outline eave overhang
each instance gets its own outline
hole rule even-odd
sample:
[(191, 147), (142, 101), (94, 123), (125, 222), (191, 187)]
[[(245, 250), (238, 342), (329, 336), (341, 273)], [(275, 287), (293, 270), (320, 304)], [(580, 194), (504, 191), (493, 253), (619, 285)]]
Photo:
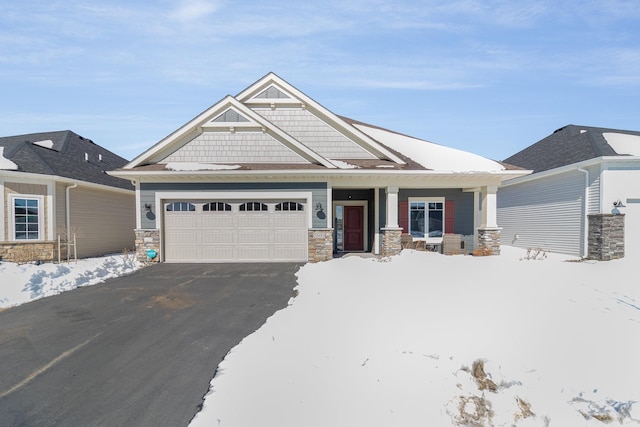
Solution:
[(490, 185), (499, 185), (503, 181), (525, 175), (531, 171), (513, 170), (466, 172), (418, 170), (406, 171), (389, 170), (385, 171), (351, 169), (345, 170), (303, 170), (276, 170), (272, 171), (258, 170), (190, 171), (145, 171), (125, 170), (109, 171), (109, 175), (138, 182), (239, 182), (254, 182), (277, 181), (283, 182), (306, 181), (326, 181), (332, 183), (356, 183), (360, 186), (371, 187), (383, 187), (391, 185), (401, 185), (415, 187), (462, 188)]

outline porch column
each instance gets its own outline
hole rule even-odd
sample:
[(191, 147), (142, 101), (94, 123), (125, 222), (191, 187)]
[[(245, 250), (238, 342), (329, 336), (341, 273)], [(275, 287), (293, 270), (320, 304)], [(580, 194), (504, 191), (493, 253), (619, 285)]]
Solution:
[(497, 186), (482, 186), (482, 218), (480, 227), (478, 229), (478, 249), (485, 255), (500, 255), (500, 235), (501, 229), (497, 223)]
[(486, 186), (482, 188), (482, 217), (481, 228), (494, 228), (498, 227), (497, 222), (497, 186)]
[(398, 219), (398, 187), (386, 187), (386, 221), (385, 228), (399, 228)]
[(398, 187), (386, 187), (386, 223), (384, 228), (382, 228), (382, 256), (391, 256), (399, 254), (402, 248), (401, 245), (401, 236), (402, 230), (399, 226), (398, 221), (398, 194), (399, 190)]
[(374, 233), (373, 252), (376, 256), (380, 254), (380, 208), (379, 210), (380, 202), (380, 193), (379, 188), (375, 187), (374, 190), (374, 207), (373, 205), (374, 213)]

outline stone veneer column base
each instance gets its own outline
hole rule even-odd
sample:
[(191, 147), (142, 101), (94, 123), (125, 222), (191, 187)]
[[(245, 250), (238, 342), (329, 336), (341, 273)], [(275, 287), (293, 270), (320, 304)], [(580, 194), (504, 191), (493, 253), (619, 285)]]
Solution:
[(403, 229), (401, 228), (382, 228), (382, 242), (381, 255), (384, 257), (389, 256), (393, 256), (397, 255), (401, 252), (402, 248), (401, 236)]
[(624, 222), (625, 218), (625, 214), (594, 214), (588, 216), (588, 258), (595, 260), (606, 261), (625, 257), (625, 246), (624, 242), (625, 232)]
[(310, 229), (308, 232), (308, 262), (318, 262), (331, 260), (333, 257), (333, 229)]
[(478, 249), (482, 250), (486, 248), (490, 250), (492, 255), (500, 255), (500, 240), (501, 232), (502, 228), (498, 227), (487, 227), (483, 228), (479, 228), (477, 231), (478, 241)]
[[(160, 229), (135, 229), (135, 246), (138, 262), (160, 262)], [(152, 259), (147, 256), (147, 251), (151, 249), (156, 250), (157, 256)]]

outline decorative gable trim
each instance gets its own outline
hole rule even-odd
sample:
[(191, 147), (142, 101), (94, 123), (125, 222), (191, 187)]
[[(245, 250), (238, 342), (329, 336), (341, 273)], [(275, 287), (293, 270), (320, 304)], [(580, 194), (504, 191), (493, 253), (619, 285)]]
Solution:
[[(364, 149), (381, 158), (387, 159), (399, 164), (406, 164), (403, 160), (384, 146), (348, 123), (282, 79), (274, 73), (270, 73), (240, 93), (235, 97), (238, 101), (251, 107), (258, 107), (270, 106), (273, 110), (277, 107), (296, 106), (308, 110)], [(275, 88), (292, 97), (283, 99), (269, 99), (257, 98), (258, 95), (268, 90), (270, 88)]]
[[(298, 141), (232, 97), (228, 96), (168, 136), (125, 166), (124, 169), (130, 169), (148, 163), (155, 163), (159, 162), (198, 136), (202, 134), (204, 130), (212, 129), (234, 133), (238, 130), (258, 130), (268, 134), (276, 140), (310, 163), (317, 164), (333, 169), (337, 167), (331, 161), (323, 157)], [(239, 120), (232, 122), (223, 120)]]

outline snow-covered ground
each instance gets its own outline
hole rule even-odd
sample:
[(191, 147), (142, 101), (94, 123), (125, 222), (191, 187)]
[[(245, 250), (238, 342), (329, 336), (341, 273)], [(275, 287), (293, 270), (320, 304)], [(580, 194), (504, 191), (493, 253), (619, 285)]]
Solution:
[(640, 415), (640, 351), (640, 286), (637, 263), (630, 259), (603, 262), (581, 261), (553, 253), (544, 259), (526, 259), (527, 251), (505, 246), (500, 257), (445, 256), (411, 250), (385, 261), (353, 257), (306, 265), (299, 271), (298, 297), (232, 350), (220, 365), (203, 408), (190, 427), (211, 426), (306, 426), (474, 426), (588, 426), (638, 424)]
[(18, 264), (7, 262), (0, 262), (0, 309), (22, 304), (40, 298), (57, 294), (83, 286), (93, 285), (104, 281), (109, 278), (116, 277), (133, 272), (141, 266), (131, 255), (111, 255), (111, 256), (91, 258), (57, 264), (51, 263), (45, 263), (40, 265), (30, 264)]
[[(640, 423), (640, 315), (640, 287), (637, 267), (632, 259), (604, 262), (582, 261), (554, 253), (543, 259), (526, 259), (527, 251), (506, 246), (499, 257), (446, 256), (410, 250), (386, 260), (349, 257), (303, 266), (298, 274), (297, 298), (234, 348), (220, 365), (202, 409), (190, 427), (211, 426), (351, 426), (471, 426), (562, 426), (634, 425)], [(134, 271), (139, 265), (119, 255), (61, 264), (23, 265), (0, 262), (0, 307), (8, 307)]]

